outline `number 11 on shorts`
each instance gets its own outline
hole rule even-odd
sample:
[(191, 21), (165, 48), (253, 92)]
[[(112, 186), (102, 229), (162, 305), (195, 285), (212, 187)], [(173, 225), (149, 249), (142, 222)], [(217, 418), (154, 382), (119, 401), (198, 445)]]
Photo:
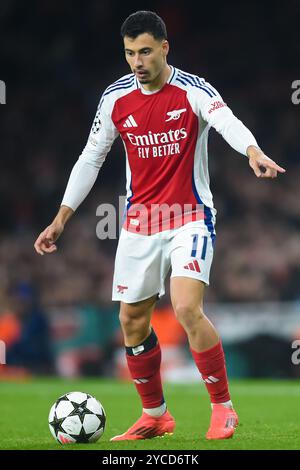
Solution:
[[(193, 234), (192, 237), (193, 237), (192, 246), (191, 257), (196, 257), (198, 244), (199, 236), (199, 234)], [(201, 258), (202, 260), (206, 260), (205, 259), (207, 248), (207, 241), (208, 237), (206, 236), (202, 236), (203, 240), (203, 245), (202, 249)]]

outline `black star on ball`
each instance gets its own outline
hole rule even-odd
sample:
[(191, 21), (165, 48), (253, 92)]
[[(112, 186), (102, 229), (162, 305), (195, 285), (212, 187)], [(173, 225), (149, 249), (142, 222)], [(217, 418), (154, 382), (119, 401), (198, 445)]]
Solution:
[(95, 414), (86, 408), (87, 400), (85, 400), (85, 401), (79, 404), (75, 402), (70, 401), (72, 404), (74, 408), (74, 410), (68, 415), (71, 416), (78, 416), (81, 422), (82, 423), (83, 423), (85, 415), (90, 414)]
[(65, 418), (59, 419), (57, 418), (56, 413), (54, 413), (54, 417), (52, 421), (52, 422), (48, 423), (53, 427), (56, 437), (57, 436), (59, 431), (65, 433), (65, 431), (62, 427), (62, 424)]

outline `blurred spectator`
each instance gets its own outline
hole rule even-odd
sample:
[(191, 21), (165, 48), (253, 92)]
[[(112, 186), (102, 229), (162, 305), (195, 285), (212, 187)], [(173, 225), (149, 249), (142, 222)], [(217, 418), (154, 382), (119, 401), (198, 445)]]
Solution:
[(3, 296), (1, 296), (0, 305), (0, 338), (5, 344), (7, 349), (8, 348), (20, 339), (21, 333), (21, 324), (15, 312), (14, 312), (9, 304), (9, 300)]
[(20, 324), (20, 331), (18, 336), (11, 343), (7, 345), (7, 364), (13, 366), (20, 366), (37, 373), (47, 373), (52, 372), (52, 360), (50, 352), (49, 330), (48, 321), (40, 306), (39, 306), (37, 297), (32, 287), (27, 284), (19, 284), (13, 293), (13, 297), (15, 302), (15, 311)]

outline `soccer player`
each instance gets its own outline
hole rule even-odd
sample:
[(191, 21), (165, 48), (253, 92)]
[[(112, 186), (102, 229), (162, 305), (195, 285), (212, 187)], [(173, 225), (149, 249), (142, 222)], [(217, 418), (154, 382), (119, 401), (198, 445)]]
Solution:
[(142, 402), (143, 412), (139, 420), (122, 435), (116, 436), (111, 440), (134, 440), (151, 438), (174, 432), (175, 421), (168, 409), (164, 398), (160, 372), (161, 352), (159, 343), (151, 324), (151, 316), (158, 297), (164, 295), (164, 281), (171, 267), (170, 293), (173, 308), (178, 320), (186, 331), (192, 355), (210, 396), (212, 410), (210, 426), (206, 435), (207, 439), (224, 439), (232, 436), (239, 420), (230, 399), (224, 354), (218, 333), (203, 311), (203, 298), (205, 286), (209, 284), (209, 276), (213, 255), (216, 213), (209, 185), (207, 143), (209, 128), (213, 126), (236, 151), (246, 156), (257, 178), (274, 178), (285, 171), (262, 152), (251, 132), (234, 115), (214, 87), (198, 76), (183, 71), (166, 63), (169, 47), (165, 23), (157, 14), (149, 11), (138, 11), (127, 18), (121, 28), (126, 59), (132, 72), (111, 84), (102, 95), (86, 146), (72, 170), (60, 208), (52, 223), (40, 234), (35, 243), (35, 249), (40, 254), (55, 252), (57, 240), (71, 216), (90, 191), (114, 140), (120, 134), (126, 153), (127, 194), (125, 219), (117, 248), (113, 286), (113, 300), (120, 301), (120, 320), (124, 338), (128, 368)]

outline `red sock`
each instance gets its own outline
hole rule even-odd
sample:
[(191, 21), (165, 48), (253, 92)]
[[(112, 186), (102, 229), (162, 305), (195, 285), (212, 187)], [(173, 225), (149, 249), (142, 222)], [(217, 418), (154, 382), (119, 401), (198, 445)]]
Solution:
[(221, 342), (220, 340), (219, 343), (211, 348), (202, 352), (197, 352), (191, 349), (192, 354), (199, 371), (201, 374), (211, 399), (211, 403), (222, 403), (230, 400), (230, 396), (228, 388), (228, 383), (226, 369), (225, 358)]
[[(142, 345), (132, 348), (126, 347), (127, 352), (126, 357), (129, 370), (137, 390), (141, 398), (143, 408), (155, 408), (160, 406), (164, 403), (164, 399), (160, 372), (161, 356), (161, 349), (154, 331), (152, 332)], [(142, 348), (142, 352), (135, 356), (134, 353)]]

